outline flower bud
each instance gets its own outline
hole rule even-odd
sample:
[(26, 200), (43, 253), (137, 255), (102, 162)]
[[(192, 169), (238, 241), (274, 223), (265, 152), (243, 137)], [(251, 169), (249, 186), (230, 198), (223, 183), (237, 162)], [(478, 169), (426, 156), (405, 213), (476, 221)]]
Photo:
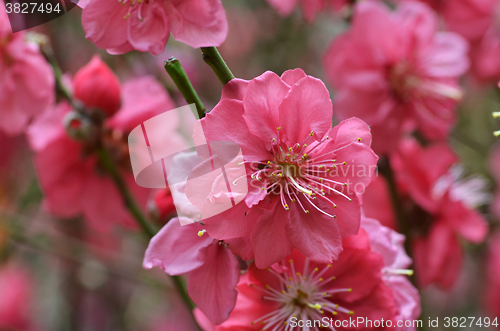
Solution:
[(115, 114), (118, 110), (120, 106), (120, 83), (117, 77), (110, 69), (98, 56), (94, 56), (90, 62), (76, 73), (73, 80), (74, 88), (74, 97), (82, 101), (87, 108), (95, 108), (101, 110), (109, 117)]
[(63, 124), (68, 135), (72, 138), (76, 140), (87, 140), (95, 133), (95, 128), (90, 119), (83, 115), (75, 111), (69, 111), (65, 116), (63, 120)]

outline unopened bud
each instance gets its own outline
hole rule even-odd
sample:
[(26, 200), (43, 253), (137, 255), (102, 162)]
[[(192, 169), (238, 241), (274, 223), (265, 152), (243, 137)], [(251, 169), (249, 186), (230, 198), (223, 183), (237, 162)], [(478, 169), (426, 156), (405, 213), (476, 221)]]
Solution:
[(120, 82), (116, 76), (111, 70), (98, 56), (94, 56), (90, 62), (76, 73), (73, 80), (74, 90), (74, 97), (83, 102), (86, 108), (95, 108), (104, 112), (107, 117), (114, 115), (118, 110), (120, 106)]

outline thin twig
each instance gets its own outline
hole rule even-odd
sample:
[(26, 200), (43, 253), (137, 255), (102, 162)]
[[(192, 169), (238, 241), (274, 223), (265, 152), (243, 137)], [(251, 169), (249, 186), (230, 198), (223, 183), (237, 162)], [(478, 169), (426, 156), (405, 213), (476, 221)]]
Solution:
[(202, 47), (201, 50), (203, 54), (203, 60), (210, 66), (217, 76), (223, 85), (227, 84), (231, 80), (235, 78), (228, 66), (221, 56), (216, 47)]
[(206, 110), (197, 93), (191, 83), (188, 77), (179, 60), (173, 57), (166, 61), (165, 60), (164, 67), (165, 69), (174, 82), (188, 104), (196, 104), (197, 114), (199, 119), (204, 118)]

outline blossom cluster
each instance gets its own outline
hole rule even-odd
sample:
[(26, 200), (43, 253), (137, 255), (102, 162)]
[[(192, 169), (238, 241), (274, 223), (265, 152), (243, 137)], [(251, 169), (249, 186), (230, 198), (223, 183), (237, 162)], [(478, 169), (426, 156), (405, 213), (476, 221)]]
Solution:
[[(491, 124), (491, 99), (497, 99), (500, 74), (497, 17), (500, 1), (334, 0), (275, 0), (238, 7), (215, 0), (79, 0), (75, 15), (81, 15), (81, 31), (90, 42), (68, 62), (49, 28), (12, 33), (4, 3), (0, 2), (0, 169), (9, 175), (0, 175), (0, 330), (44, 330), (43, 318), (34, 315), (38, 283), (32, 256), (17, 247), (24, 245), (57, 255), (64, 261), (61, 271), (68, 283), (69, 319), (76, 326), (82, 316), (93, 316), (82, 329), (94, 330), (110, 311), (136, 311), (147, 320), (148, 329), (160, 331), (172, 323), (174, 329), (210, 331), (380, 329), (375, 325), (351, 328), (350, 320), (385, 321), (383, 329), (416, 330), (415, 324), (426, 304), (447, 306), (439, 297), (448, 292), (481, 303), (484, 315), (500, 315), (500, 229), (500, 192), (491, 192), (500, 182), (500, 148), (493, 143), (493, 125), (487, 127), (488, 138), (476, 142), (482, 104)], [(159, 313), (156, 319), (127, 303), (100, 311), (101, 304), (147, 292), (166, 280), (170, 314)], [(145, 186), (134, 169), (134, 156), (146, 164), (160, 182)], [(191, 48), (201, 48), (207, 66), (199, 67), (190, 55)], [(149, 136), (148, 121), (165, 114), (170, 116)], [(176, 108), (187, 102), (196, 113), (196, 121)], [(179, 56), (163, 64), (172, 81), (159, 67), (157, 59), (166, 60), (170, 54)], [(134, 150), (135, 131), (141, 133), (142, 150)], [(142, 263), (134, 260), (132, 272), (127, 259), (137, 253)], [(3, 222), (4, 206), (15, 222)], [(133, 318), (120, 316), (120, 329)], [(154, 275), (154, 267), (164, 271), (169, 277)], [(216, 77), (223, 83), (221, 89), (214, 88)], [(117, 275), (137, 285), (124, 285)], [(321, 51), (312, 48), (328, 39)], [(35, 177), (27, 189), (25, 177)], [(45, 236), (55, 244), (47, 249)], [(482, 287), (473, 281), (484, 276)], [(157, 157), (158, 144), (164, 155)], [(481, 293), (470, 299), (468, 292)]]

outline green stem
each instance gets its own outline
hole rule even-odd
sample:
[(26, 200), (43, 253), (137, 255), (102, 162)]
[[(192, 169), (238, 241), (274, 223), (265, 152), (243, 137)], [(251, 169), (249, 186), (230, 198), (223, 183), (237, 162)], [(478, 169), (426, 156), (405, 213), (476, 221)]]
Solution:
[[(124, 200), (125, 205), (141, 227), (143, 231), (150, 239), (158, 232), (149, 224), (139, 208), (127, 187), (124, 180), (107, 151), (101, 146), (98, 151), (102, 164), (114, 180), (115, 184)], [(171, 276), (175, 287), (189, 311), (196, 307), (187, 294), (186, 288), (183, 281), (180, 276)]]
[(210, 66), (217, 76), (223, 85), (227, 84), (231, 80), (235, 78), (231, 71), (221, 56), (216, 47), (202, 47), (201, 50), (203, 54), (203, 60)]
[(109, 154), (105, 148), (101, 146), (98, 150), (99, 157), (102, 164), (106, 170), (111, 176), (124, 201), (125, 205), (129, 211), (134, 217), (146, 235), (151, 238), (157, 233), (153, 228), (148, 222), (142, 213), (140, 208), (135, 201), (118, 169)]
[(185, 284), (183, 280), (180, 276), (173, 276), (171, 277), (172, 279), (174, 284), (177, 289), (182, 289), (182, 291), (180, 290), (178, 291), (183, 301), (186, 305), (189, 310), (192, 311), (196, 306), (192, 301), (188, 295), (187, 293)]
[(197, 109), (197, 113), (199, 120), (205, 116), (205, 108), (198, 95), (191, 83), (179, 60), (173, 57), (166, 61), (165, 61), (164, 65), (165, 69), (176, 85), (188, 104), (195, 104)]
[(74, 109), (78, 109), (78, 105), (74, 101), (70, 92), (66, 88), (62, 82), (62, 78), (63, 72), (59, 65), (52, 48), (48, 42), (45, 42), (40, 45), (41, 52), (53, 68), (56, 86), (57, 91), (69, 102)]

